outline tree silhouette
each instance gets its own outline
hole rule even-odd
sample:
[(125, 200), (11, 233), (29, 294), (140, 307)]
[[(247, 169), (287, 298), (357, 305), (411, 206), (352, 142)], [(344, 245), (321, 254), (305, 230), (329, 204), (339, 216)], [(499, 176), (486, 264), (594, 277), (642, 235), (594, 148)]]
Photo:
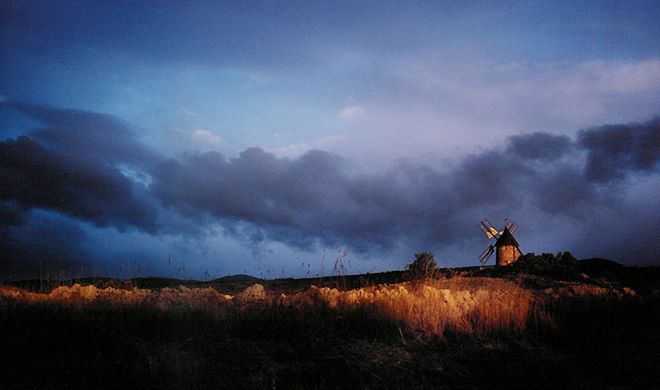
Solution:
[(413, 280), (418, 279), (433, 277), (437, 268), (437, 264), (433, 254), (434, 253), (428, 252), (415, 253), (415, 259), (412, 263), (407, 266), (407, 270), (409, 278)]

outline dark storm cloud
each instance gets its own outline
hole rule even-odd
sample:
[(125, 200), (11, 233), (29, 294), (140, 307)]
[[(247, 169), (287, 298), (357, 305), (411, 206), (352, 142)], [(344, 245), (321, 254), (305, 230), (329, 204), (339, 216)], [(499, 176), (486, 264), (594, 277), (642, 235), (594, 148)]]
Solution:
[(563, 157), (570, 150), (572, 142), (568, 136), (559, 136), (546, 133), (537, 132), (532, 134), (516, 135), (509, 137), (507, 151), (513, 153), (522, 158), (536, 160), (552, 160)]
[(97, 160), (73, 157), (48, 150), (37, 142), (27, 137), (22, 136), (15, 140), (7, 140), (0, 143), (0, 180), (3, 184), (0, 190), (0, 200), (13, 200), (28, 208), (40, 208), (56, 210), (84, 220), (90, 221), (99, 226), (111, 225), (120, 228), (134, 226), (147, 231), (155, 232), (156, 209), (149, 203), (147, 194), (139, 190), (139, 186), (124, 176), (115, 168)]
[[(228, 159), (215, 152), (188, 154), (181, 160), (172, 159), (151, 174), (154, 179), (150, 189), (165, 205), (193, 218), (216, 217), (231, 231), (258, 240), (273, 240), (304, 248), (319, 242), (324, 245), (346, 245), (357, 251), (366, 252), (391, 248), (402, 241), (415, 245), (452, 244), (474, 235), (475, 221), (494, 210), (508, 209), (513, 214), (523, 205), (530, 204), (543, 212), (564, 214), (572, 216), (584, 206), (594, 207), (601, 201), (597, 189), (584, 180), (580, 169), (562, 163), (537, 165), (528, 158), (505, 150), (491, 150), (467, 157), (451, 171), (441, 171), (425, 165), (401, 162), (383, 172), (366, 174), (352, 174), (349, 163), (338, 156), (317, 150), (311, 151), (296, 159), (279, 158), (259, 148), (249, 148), (236, 158)], [(560, 155), (554, 142), (553, 155)]]
[[(534, 205), (543, 212), (550, 214), (580, 215), (589, 212), (592, 207), (597, 207), (604, 199), (600, 198), (599, 188), (585, 180), (582, 170), (568, 164), (561, 164), (538, 173), (525, 187), (525, 195), (533, 197)], [(592, 205), (588, 202), (597, 202)]]
[(514, 201), (521, 196), (519, 189), (522, 185), (521, 180), (533, 174), (532, 170), (524, 164), (524, 160), (513, 155), (496, 150), (489, 150), (476, 155), (469, 156), (462, 161), (455, 171), (451, 172), (448, 179), (453, 183), (450, 193), (455, 193), (454, 206), (466, 206), (478, 204), (493, 204), (501, 202)]
[(45, 127), (33, 131), (30, 137), (24, 136), (0, 142), (0, 201), (13, 201), (25, 209), (36, 208), (54, 210), (92, 223), (98, 226), (113, 226), (120, 229), (134, 227), (150, 232), (157, 231), (157, 210), (145, 188), (121, 173), (118, 164), (127, 163), (155, 162), (153, 156), (130, 136), (130, 132), (111, 117), (86, 112), (70, 110), (58, 110), (29, 105), (3, 103), (3, 107), (17, 110), (43, 122)]
[(0, 102), (0, 108), (11, 109), (29, 116), (43, 123), (42, 127), (33, 129), (27, 134), (52, 150), (68, 154), (75, 154), (77, 160), (87, 160), (91, 159), (105, 162), (110, 164), (123, 162), (138, 165), (151, 164), (157, 160), (158, 156), (143, 146), (137, 139), (134, 132), (129, 129), (124, 123), (114, 116), (78, 110), (58, 109), (30, 104), (11, 102)]
[[(454, 172), (444, 173), (427, 166), (401, 162), (383, 172), (368, 174), (352, 174), (349, 163), (340, 157), (318, 150), (311, 151), (296, 159), (279, 158), (259, 148), (249, 148), (236, 158), (228, 159), (215, 152), (190, 154), (179, 160), (171, 159), (152, 175), (154, 179), (150, 190), (166, 205), (194, 218), (201, 218), (210, 215), (219, 219), (232, 231), (258, 239), (274, 240), (298, 247), (306, 248), (318, 242), (324, 245), (347, 245), (360, 252), (391, 248), (401, 240), (424, 244), (439, 240), (446, 243), (459, 238), (467, 229), (474, 230), (474, 220), (467, 217), (469, 210), (480, 209), (496, 203), (512, 203), (521, 197), (520, 182), (532, 172), (517, 161), (493, 151), (468, 158)], [(239, 228), (233, 225), (248, 223), (248, 227)]]
[[(565, 137), (539, 133), (511, 137), (503, 146), (465, 157), (450, 169), (443, 170), (412, 162), (399, 162), (383, 172), (362, 173), (340, 156), (315, 149), (295, 159), (281, 158), (259, 148), (249, 148), (232, 159), (215, 152), (189, 152), (178, 158), (165, 158), (148, 150), (116, 118), (89, 113), (14, 104), (10, 106), (43, 122), (44, 127), (25, 136), (0, 142), (0, 198), (4, 240), (26, 226), (26, 212), (49, 210), (100, 226), (111, 226), (120, 229), (133, 228), (154, 234), (168, 233), (185, 234), (191, 233), (175, 226), (163, 227), (161, 215), (168, 212), (199, 226), (201, 230), (219, 223), (227, 232), (249, 242), (276, 241), (299, 248), (312, 248), (316, 245), (347, 246), (359, 252), (375, 253), (402, 244), (417, 248), (454, 245), (477, 240), (475, 222), (485, 216), (517, 217), (532, 219), (566, 217), (574, 224), (566, 228), (578, 235), (598, 218), (639, 212), (640, 206), (627, 200), (623, 178), (638, 173), (646, 174), (648, 188), (657, 190), (657, 176), (652, 175), (659, 159), (657, 121), (636, 125), (604, 126), (579, 133), (576, 143)], [(131, 164), (150, 180), (146, 185), (121, 172), (120, 164)], [(618, 236), (625, 237), (636, 230), (632, 220)], [(584, 237), (578, 247), (593, 248), (593, 238)], [(649, 259), (655, 255), (638, 247), (639, 256)], [(645, 226), (660, 229), (656, 220), (645, 220)], [(69, 229), (68, 239), (76, 235)]]
[[(80, 244), (86, 240), (86, 234), (84, 230), (75, 220), (53, 213), (41, 211), (27, 211), (22, 214), (20, 223), (10, 224), (0, 228), (0, 265), (1, 269), (0, 280), (27, 278), (33, 278), (39, 275), (51, 277), (64, 277), (90, 260), (93, 255), (83, 248)], [(0, 202), (0, 211), (4, 207)]]
[(25, 214), (26, 210), (23, 206), (14, 201), (0, 201), (0, 230), (7, 229), (9, 226), (22, 225), (25, 219)]
[(585, 174), (588, 179), (598, 182), (604, 182), (625, 177), (629, 172), (651, 172), (657, 169), (660, 158), (660, 119), (655, 119), (646, 123), (622, 125), (612, 125), (594, 128), (579, 132), (577, 144), (588, 152)]
[(391, 181), (379, 176), (351, 177), (346, 170), (347, 163), (340, 157), (321, 151), (312, 151), (294, 160), (279, 158), (258, 148), (249, 148), (236, 158), (228, 160), (218, 153), (190, 154), (179, 160), (170, 160), (153, 173), (152, 191), (165, 205), (178, 209), (182, 213), (193, 216), (212, 215), (227, 222), (248, 222), (261, 231), (250, 233), (257, 237), (266, 237), (302, 247), (308, 246), (317, 238), (327, 244), (347, 242), (360, 249), (382, 244), (381, 237), (393, 235), (388, 233), (410, 217), (409, 213), (402, 213), (403, 208), (415, 213), (415, 197), (419, 193), (413, 192), (410, 197), (399, 191), (403, 184), (396, 179), (405, 180), (407, 186), (417, 179), (396, 169), (391, 172)]

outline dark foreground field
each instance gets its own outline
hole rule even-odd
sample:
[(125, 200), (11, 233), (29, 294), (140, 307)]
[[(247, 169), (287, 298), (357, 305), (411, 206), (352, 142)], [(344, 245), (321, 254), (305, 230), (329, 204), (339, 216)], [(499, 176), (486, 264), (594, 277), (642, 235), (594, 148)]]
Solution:
[(357, 279), (329, 279), (316, 282), (342, 284), (345, 290), (328, 287), (310, 287), (295, 281), (265, 281), (240, 295), (236, 279), (229, 284), (164, 287), (109, 286), (106, 280), (95, 286), (63, 286), (43, 294), (13, 287), (0, 288), (0, 320), (2, 351), (0, 389), (135, 388), (201, 389), (212, 388), (278, 388), (282, 389), (387, 388), (414, 389), (435, 388), (660, 388), (660, 297), (656, 283), (657, 269), (609, 270), (596, 267), (578, 280), (561, 280), (525, 275), (444, 274), (432, 280), (353, 287)]

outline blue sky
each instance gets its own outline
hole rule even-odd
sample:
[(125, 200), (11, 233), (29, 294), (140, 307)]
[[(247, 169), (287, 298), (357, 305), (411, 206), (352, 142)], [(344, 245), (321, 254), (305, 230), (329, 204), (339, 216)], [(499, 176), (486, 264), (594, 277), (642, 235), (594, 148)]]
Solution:
[[(150, 224), (125, 215), (111, 204), (122, 196), (94, 198), (93, 207), (112, 211), (103, 216), (70, 206), (84, 193), (64, 192), (57, 201), (48, 198), (54, 188), (44, 187), (38, 201), (14, 190), (2, 194), (6, 216), (21, 210), (21, 222), (3, 222), (3, 240), (16, 251), (7, 266), (25, 274), (40, 255), (34, 236), (61, 262), (52, 269), (95, 267), (118, 274), (118, 264), (138, 263), (151, 274), (171, 274), (171, 260), (187, 264), (190, 277), (208, 272), (295, 275), (329, 272), (339, 250), (348, 247), (354, 272), (400, 268), (418, 251), (433, 250), (444, 265), (472, 265), (485, 244), (475, 225), (481, 217), (517, 219), (525, 252), (571, 250), (582, 257), (607, 256), (629, 263), (650, 263), (657, 244), (645, 241), (639, 232), (658, 227), (642, 210), (657, 210), (657, 117), (660, 112), (660, 7), (657, 2), (356, 2), (162, 2), (154, 3), (5, 1), (0, 7), (0, 64), (1, 134), (8, 157), (27, 149), (55, 154), (87, 178), (89, 164), (105, 168), (93, 177), (125, 182), (131, 197), (154, 209)], [(518, 136), (523, 149), (535, 142), (568, 143), (574, 150), (556, 159), (509, 160)], [(6, 157), (2, 168), (8, 184), (36, 183), (35, 171), (47, 172), (36, 163), (16, 180), (17, 161)], [(552, 186), (555, 198), (513, 196), (500, 187), (512, 185)], [(609, 231), (623, 218), (637, 221), (613, 243), (602, 243), (594, 231)], [(589, 175), (604, 150), (588, 134), (604, 141), (613, 175)], [(493, 193), (489, 201), (465, 203), (471, 190)], [(463, 179), (478, 161), (493, 174)], [(519, 173), (520, 182), (491, 181), (508, 170)], [(631, 147), (614, 149), (620, 134), (606, 126), (619, 126)], [(267, 178), (243, 167), (280, 167)], [(306, 198), (287, 193), (297, 187), (318, 189)], [(104, 138), (86, 126), (98, 126), (121, 141)], [(584, 196), (564, 205), (575, 187), (583, 188)], [(630, 237), (639, 237), (635, 252), (623, 250)], [(581, 199), (591, 206), (584, 216), (575, 216)], [(116, 141), (118, 145), (100, 159), (98, 151)], [(23, 134), (38, 144), (11, 143)], [(191, 194), (165, 187), (188, 184)], [(207, 180), (192, 181), (203, 165)], [(352, 213), (360, 219), (352, 228), (345, 218)], [(60, 250), (53, 242), (76, 242)], [(459, 213), (437, 204), (463, 207)], [(184, 177), (169, 177), (177, 167)]]

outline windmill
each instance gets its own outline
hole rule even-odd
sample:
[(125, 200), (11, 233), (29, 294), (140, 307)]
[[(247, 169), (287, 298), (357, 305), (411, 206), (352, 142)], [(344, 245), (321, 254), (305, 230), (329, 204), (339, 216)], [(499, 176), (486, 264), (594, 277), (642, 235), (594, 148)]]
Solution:
[(486, 248), (479, 257), (481, 264), (485, 264), (494, 253), (496, 253), (496, 266), (503, 266), (508, 265), (518, 260), (522, 253), (521, 252), (518, 243), (513, 236), (513, 232), (517, 230), (517, 224), (511, 220), (505, 219), (505, 226), (500, 230), (494, 228), (486, 218), (480, 221), (480, 227), (488, 239), (495, 239), (495, 242)]

